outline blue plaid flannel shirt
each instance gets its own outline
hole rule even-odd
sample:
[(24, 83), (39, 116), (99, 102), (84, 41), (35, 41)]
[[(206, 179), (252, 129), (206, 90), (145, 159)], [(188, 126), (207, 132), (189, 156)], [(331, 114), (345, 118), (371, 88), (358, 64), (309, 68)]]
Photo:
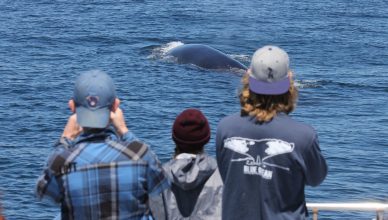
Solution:
[(130, 219), (153, 219), (148, 202), (148, 197), (159, 194), (170, 185), (156, 156), (148, 146), (138, 141), (131, 132), (126, 133), (120, 141), (112, 130), (108, 129), (101, 133), (88, 135), (82, 134), (74, 143), (62, 138), (58, 143), (53, 153), (49, 156), (46, 168), (37, 182), (36, 191), (38, 198), (49, 197), (61, 205), (61, 211), (62, 219)]

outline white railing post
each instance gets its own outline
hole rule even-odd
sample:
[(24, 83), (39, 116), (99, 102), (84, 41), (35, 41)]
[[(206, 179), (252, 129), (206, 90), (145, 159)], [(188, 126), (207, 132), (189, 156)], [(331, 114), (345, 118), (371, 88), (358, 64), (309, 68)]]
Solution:
[(318, 220), (318, 212), (322, 210), (337, 211), (372, 211), (376, 212), (376, 220), (383, 220), (385, 211), (388, 211), (388, 204), (380, 203), (308, 203), (306, 204), (308, 208), (308, 209), (312, 210), (313, 216), (313, 220)]
[(377, 210), (376, 213), (376, 220), (383, 220), (384, 212), (383, 210)]
[(317, 208), (313, 208), (312, 210), (313, 214), (313, 220), (318, 220), (318, 209)]

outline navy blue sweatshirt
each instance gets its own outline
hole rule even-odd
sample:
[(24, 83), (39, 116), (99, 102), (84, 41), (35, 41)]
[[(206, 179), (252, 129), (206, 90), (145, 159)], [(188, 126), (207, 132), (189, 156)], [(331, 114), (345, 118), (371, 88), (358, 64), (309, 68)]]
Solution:
[(242, 117), (238, 113), (221, 119), (217, 129), (216, 140), (216, 150), (217, 162), (224, 185), (222, 208), (222, 220), (230, 220), (241, 219), (248, 220), (296, 220), (305, 219), (307, 214), (304, 191), (305, 185), (317, 186), (324, 180), (327, 174), (327, 164), (320, 150), (317, 135), (313, 128), (309, 126), (294, 120), (286, 114), (280, 114), (269, 122), (263, 123), (257, 123), (254, 118), (248, 116)]

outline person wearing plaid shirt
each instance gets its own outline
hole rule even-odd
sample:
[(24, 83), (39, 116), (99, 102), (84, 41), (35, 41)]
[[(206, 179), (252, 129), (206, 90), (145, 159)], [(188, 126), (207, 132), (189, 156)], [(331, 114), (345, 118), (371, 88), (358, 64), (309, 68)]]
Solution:
[(127, 128), (122, 111), (119, 107), (119, 101), (116, 97), (113, 81), (108, 75), (100, 71), (90, 71), (80, 75), (77, 79), (73, 98), (69, 103), (70, 108), (75, 112), (69, 119), (62, 136), (55, 146), (55, 150), (49, 157), (45, 168), (36, 185), (36, 191), (38, 198), (49, 197), (61, 205), (61, 219), (119, 219), (153, 219), (149, 206), (149, 196), (159, 195), (163, 190), (171, 187), (156, 156), (146, 144), (138, 140)]

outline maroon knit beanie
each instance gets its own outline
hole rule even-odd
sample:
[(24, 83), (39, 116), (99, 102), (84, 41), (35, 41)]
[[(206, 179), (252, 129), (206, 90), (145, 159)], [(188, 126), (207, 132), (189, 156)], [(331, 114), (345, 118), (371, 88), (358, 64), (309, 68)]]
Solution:
[(181, 150), (185, 151), (189, 151), (199, 147), (203, 147), (206, 143), (207, 144), (210, 138), (210, 128), (207, 120), (200, 110), (194, 109), (187, 109), (180, 113), (177, 117), (173, 125), (172, 132), (172, 137), (175, 142)]

